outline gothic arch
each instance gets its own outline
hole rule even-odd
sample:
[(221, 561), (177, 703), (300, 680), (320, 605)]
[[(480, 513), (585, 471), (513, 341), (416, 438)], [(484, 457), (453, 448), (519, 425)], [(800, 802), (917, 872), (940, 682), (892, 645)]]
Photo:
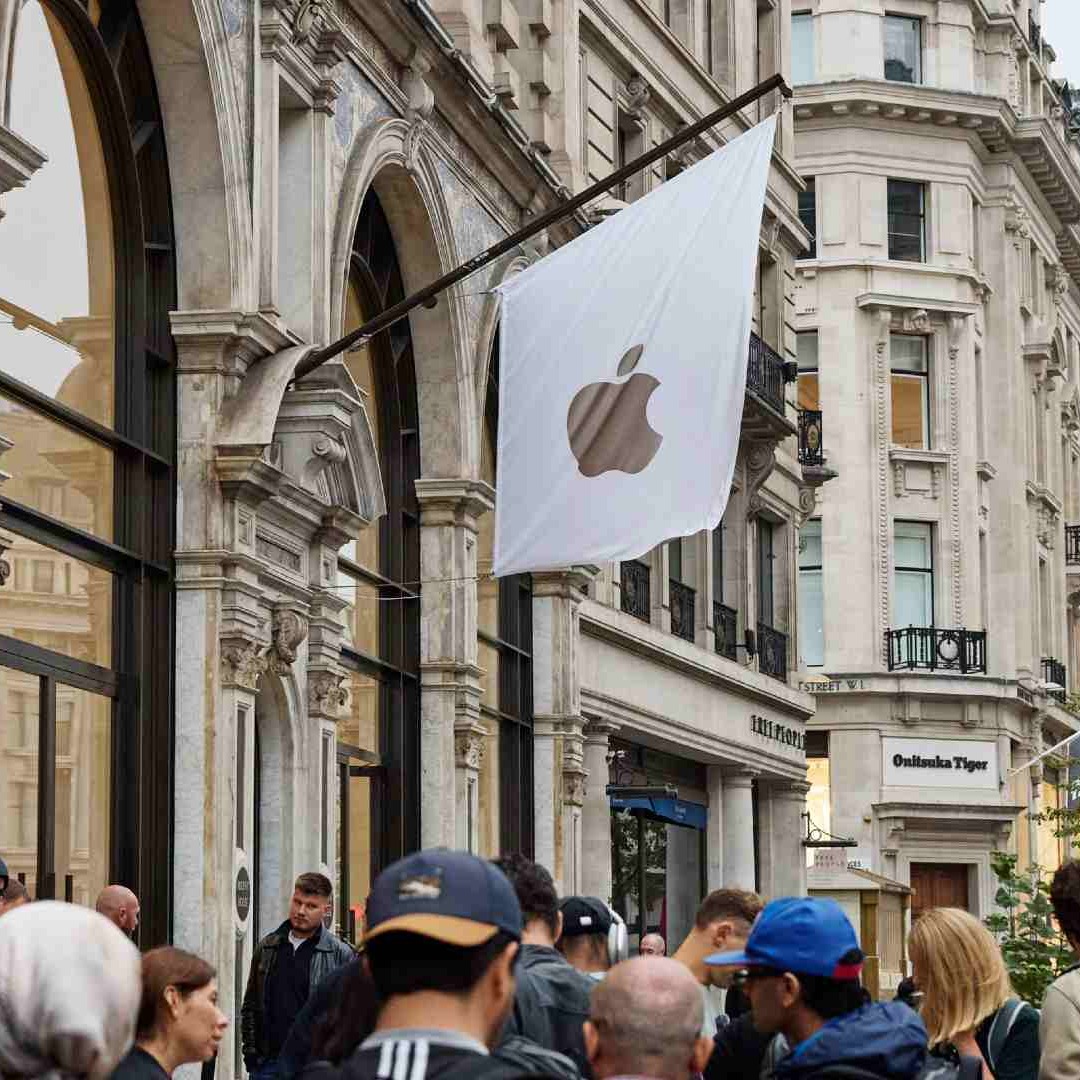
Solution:
[(178, 310), (249, 310), (255, 303), (253, 235), (249, 207), (250, 180), (240, 108), (235, 89), (238, 81), (228, 50), (228, 35), (219, 4), (210, 0), (140, 0), (139, 9), (152, 60), (168, 148), (177, 249), (178, 283)]
[[(363, 200), (370, 187), (375, 189), (391, 229), (407, 294), (424, 286), (457, 264), (458, 256), (449, 215), (435, 168), (414, 125), (400, 119), (378, 120), (357, 137), (349, 154), (334, 230), (331, 267), (331, 333), (344, 332), (345, 296), (353, 240)], [(473, 383), (469, 367), (467, 318), (459, 290), (441, 296), (434, 309), (418, 308), (409, 317), (414, 346), (419, 404), (421, 472), (424, 477), (455, 477), (473, 474), (478, 460), (478, 439), (471, 418), (475, 415)]]

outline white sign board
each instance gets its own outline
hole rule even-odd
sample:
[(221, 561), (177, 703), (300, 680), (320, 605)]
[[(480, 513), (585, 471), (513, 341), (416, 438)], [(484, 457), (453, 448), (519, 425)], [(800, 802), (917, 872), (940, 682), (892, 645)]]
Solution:
[(883, 741), (883, 786), (893, 786), (997, 790), (999, 783), (997, 743), (992, 741), (950, 740), (885, 737)]

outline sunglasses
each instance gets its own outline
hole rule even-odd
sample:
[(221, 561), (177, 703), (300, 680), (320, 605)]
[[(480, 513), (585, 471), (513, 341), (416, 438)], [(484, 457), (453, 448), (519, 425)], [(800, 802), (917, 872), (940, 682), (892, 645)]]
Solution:
[(786, 974), (782, 970), (764, 967), (754, 967), (756, 968), (743, 970), (736, 974), (733, 981), (736, 986), (744, 986), (753, 981), (769, 978), (776, 978)]

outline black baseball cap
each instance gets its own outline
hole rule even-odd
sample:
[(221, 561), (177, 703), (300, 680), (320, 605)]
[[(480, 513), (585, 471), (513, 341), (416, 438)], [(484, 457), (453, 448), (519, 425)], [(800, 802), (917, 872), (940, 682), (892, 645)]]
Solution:
[(490, 863), (471, 854), (443, 849), (432, 849), (410, 855), (392, 864), (377, 877), (368, 902), (366, 941), (391, 931), (405, 931), (459, 947), (472, 947), (487, 943), (500, 931), (519, 941), (523, 927), (522, 911), (513, 887), (503, 872)]
[(563, 917), (563, 937), (569, 937), (585, 935), (607, 934), (611, 927), (613, 920), (608, 906), (599, 898), (584, 896), (565, 897), (559, 906)]

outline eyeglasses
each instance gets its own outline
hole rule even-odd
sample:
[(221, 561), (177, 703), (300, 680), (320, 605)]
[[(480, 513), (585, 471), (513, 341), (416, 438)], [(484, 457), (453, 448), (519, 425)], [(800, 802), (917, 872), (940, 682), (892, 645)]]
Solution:
[(744, 986), (752, 981), (768, 978), (774, 978), (782, 976), (784, 972), (778, 969), (762, 967), (754, 967), (756, 968), (739, 971), (734, 977), (733, 983), (738, 986)]

